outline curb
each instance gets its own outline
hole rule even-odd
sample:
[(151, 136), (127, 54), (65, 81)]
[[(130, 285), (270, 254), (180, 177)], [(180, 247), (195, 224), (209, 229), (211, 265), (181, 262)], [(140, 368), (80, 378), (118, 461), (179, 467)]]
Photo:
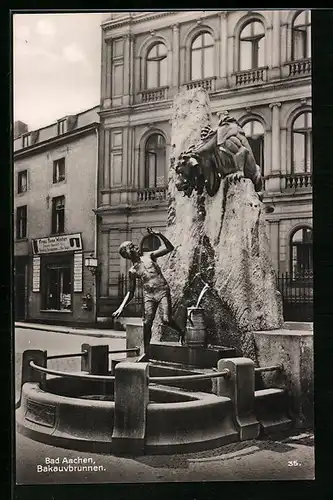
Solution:
[(73, 328), (68, 328), (64, 327), (60, 329), (59, 327), (51, 325), (47, 326), (38, 324), (28, 323), (15, 322), (15, 328), (19, 328), (37, 330), (50, 332), (86, 336), (94, 337), (99, 338), (115, 338), (126, 339), (126, 332), (108, 331), (95, 331), (85, 329)]

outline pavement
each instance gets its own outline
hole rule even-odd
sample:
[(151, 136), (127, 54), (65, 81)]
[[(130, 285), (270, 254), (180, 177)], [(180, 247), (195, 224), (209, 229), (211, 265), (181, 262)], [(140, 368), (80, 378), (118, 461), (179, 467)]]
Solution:
[[(231, 481), (315, 480), (313, 436), (312, 432), (302, 432), (277, 440), (272, 437), (265, 440), (254, 440), (235, 443), (204, 452), (189, 454), (122, 457), (92, 453), (86, 453), (54, 447), (35, 442), (17, 433), (16, 442), (16, 484), (30, 484), (127, 483), (174, 482)], [(95, 467), (95, 472), (80, 471), (79, 465), (74, 469), (74, 464), (82, 464), (87, 463)]]
[(51, 332), (58, 333), (65, 333), (75, 335), (86, 335), (90, 337), (97, 337), (104, 338), (102, 337), (113, 338), (126, 338), (126, 332), (122, 331), (107, 329), (97, 329), (67, 326), (49, 325), (33, 323), (21, 322), (15, 322), (15, 328), (21, 328), (31, 330)]

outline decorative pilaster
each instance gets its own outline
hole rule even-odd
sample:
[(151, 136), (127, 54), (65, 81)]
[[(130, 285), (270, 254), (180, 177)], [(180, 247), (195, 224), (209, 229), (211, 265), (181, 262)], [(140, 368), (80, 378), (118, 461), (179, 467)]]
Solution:
[(221, 87), (224, 88), (228, 86), (228, 17), (227, 12), (219, 12), (220, 22), (220, 71)]
[(104, 182), (104, 186), (105, 190), (110, 188), (110, 161), (111, 133), (110, 129), (105, 129), (104, 132)]
[(178, 89), (179, 87), (179, 52), (180, 48), (179, 47), (179, 24), (175, 24), (174, 26), (173, 24), (173, 48), (172, 55), (173, 59), (172, 68), (172, 86)]
[(135, 38), (133, 35), (129, 35), (129, 51), (130, 71), (129, 92), (130, 99), (129, 102), (130, 105), (134, 103), (135, 84), (134, 77), (135, 79), (134, 62), (134, 56)]
[(272, 111), (272, 131), (271, 138), (272, 136), (271, 153), (272, 151), (271, 160), (271, 172), (268, 185), (266, 189), (271, 192), (277, 192), (281, 190), (280, 181), (281, 174), (280, 137), (280, 114), (281, 102), (270, 103), (269, 107)]
[(271, 42), (270, 46), (271, 62), (269, 70), (269, 79), (273, 80), (281, 78), (281, 36), (280, 13), (279, 9), (272, 12), (273, 18), (271, 34)]
[(280, 20), (280, 11), (278, 10), (274, 10), (273, 13), (273, 21), (272, 44), (271, 50), (272, 56), (272, 68), (280, 67), (281, 63), (281, 56), (280, 49), (281, 45)]
[(276, 102), (269, 105), (272, 111), (272, 174), (280, 173), (280, 114), (281, 102)]
[(106, 50), (105, 48), (106, 53), (105, 70), (106, 70), (105, 79), (105, 93), (104, 97), (106, 101), (107, 100), (111, 99), (111, 84), (112, 76), (111, 78), (112, 70), (112, 49), (111, 40), (106, 42)]
[(280, 138), (281, 158), (281, 166), (280, 170), (282, 175), (283, 176), (287, 174), (287, 160), (288, 156), (287, 143), (287, 129), (285, 128), (281, 128), (280, 131)]
[(130, 96), (131, 76), (131, 70), (130, 66), (131, 62), (130, 60), (131, 50), (131, 38), (132, 38), (130, 34), (126, 34), (123, 38), (124, 42), (124, 73), (123, 92), (124, 94), (123, 99), (123, 103), (125, 106), (130, 104)]

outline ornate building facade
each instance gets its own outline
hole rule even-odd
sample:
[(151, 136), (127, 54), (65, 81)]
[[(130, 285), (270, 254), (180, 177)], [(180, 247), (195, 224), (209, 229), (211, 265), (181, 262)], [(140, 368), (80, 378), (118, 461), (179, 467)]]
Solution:
[(15, 280), (15, 320), (25, 320), (60, 323), (94, 323), (96, 314), (94, 305), (95, 285), (95, 278), (85, 263), (87, 258), (95, 254), (97, 241), (96, 235), (97, 231), (96, 217), (93, 210), (96, 206), (96, 180), (98, 172), (99, 106), (74, 115), (67, 116), (48, 126), (30, 132), (23, 122), (15, 123), (13, 152), (14, 168), (14, 258)]
[(219, 114), (227, 110), (240, 121), (250, 142), (265, 179), (264, 203), (268, 206), (267, 227), (274, 266), (277, 272), (288, 272), (292, 275), (312, 270), (312, 144), (311, 103), (311, 20), (309, 11), (274, 10), (268, 11), (199, 11), (115, 13), (106, 16), (102, 26), (102, 66), (99, 182), (98, 193), (99, 236), (98, 250), (101, 267), (99, 293), (99, 316), (107, 316), (113, 308), (119, 292), (118, 274), (126, 273), (127, 263), (119, 257), (118, 248), (121, 242), (129, 239), (140, 243), (148, 224), (161, 232), (166, 225), (167, 209), (166, 194), (171, 131), (170, 117), (173, 97), (181, 90), (202, 87), (209, 91), (214, 125), (218, 122)]

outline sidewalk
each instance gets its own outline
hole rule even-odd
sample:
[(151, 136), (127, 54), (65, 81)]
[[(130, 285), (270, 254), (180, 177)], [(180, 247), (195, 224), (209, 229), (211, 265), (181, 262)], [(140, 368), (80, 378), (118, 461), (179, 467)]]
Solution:
[(38, 330), (51, 332), (55, 332), (67, 334), (80, 335), (86, 335), (91, 337), (110, 338), (126, 338), (126, 332), (122, 331), (102, 329), (95, 329), (79, 327), (64, 326), (52, 325), (46, 325), (38, 323), (15, 322), (15, 328), (20, 328), (32, 330)]

